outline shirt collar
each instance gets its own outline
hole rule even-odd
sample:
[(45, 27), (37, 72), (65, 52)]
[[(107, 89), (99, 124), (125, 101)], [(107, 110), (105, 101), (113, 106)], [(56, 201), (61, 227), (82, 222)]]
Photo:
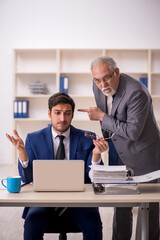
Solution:
[[(70, 134), (70, 127), (61, 135), (65, 136), (66, 139), (69, 138)], [(54, 131), (52, 127), (51, 126), (52, 132), (52, 136), (54, 139), (60, 134), (58, 134)]]

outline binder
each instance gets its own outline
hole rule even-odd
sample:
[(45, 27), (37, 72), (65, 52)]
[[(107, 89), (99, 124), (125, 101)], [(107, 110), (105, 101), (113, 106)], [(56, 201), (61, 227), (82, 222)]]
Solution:
[(138, 184), (118, 184), (114, 185), (110, 184), (100, 184), (92, 183), (92, 185), (93, 191), (95, 195), (123, 195), (128, 194), (126, 195), (130, 194), (128, 195), (136, 194), (140, 194), (140, 192), (138, 188)]
[(26, 100), (14, 100), (13, 107), (14, 118), (28, 118), (29, 116), (29, 110), (28, 112), (29, 108), (29, 102)]
[(22, 102), (23, 101), (18, 101), (18, 118), (22, 118), (23, 116)]
[(24, 100), (23, 102), (22, 100), (22, 117), (24, 118), (28, 118), (28, 101)]
[(66, 76), (61, 76), (60, 79), (60, 92), (63, 92), (68, 94), (68, 77)]
[(140, 78), (140, 82), (142, 82), (148, 89), (148, 78)]
[(18, 118), (18, 101), (16, 100), (14, 100), (13, 107), (14, 114), (14, 118)]

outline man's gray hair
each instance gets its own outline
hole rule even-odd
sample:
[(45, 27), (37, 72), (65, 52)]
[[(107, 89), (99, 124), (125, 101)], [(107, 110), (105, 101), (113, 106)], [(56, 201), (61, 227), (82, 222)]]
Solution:
[(114, 59), (108, 56), (99, 56), (101, 57), (97, 57), (91, 64), (91, 68), (90, 66), (91, 72), (92, 72), (93, 67), (98, 64), (107, 64), (109, 66), (110, 70), (114, 71), (117, 67), (117, 64)]

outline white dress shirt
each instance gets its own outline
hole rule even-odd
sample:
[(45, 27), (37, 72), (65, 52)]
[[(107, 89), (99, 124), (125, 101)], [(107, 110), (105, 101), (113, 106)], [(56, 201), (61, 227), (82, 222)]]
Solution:
[(108, 96), (107, 99), (107, 103), (108, 115), (111, 115), (112, 105), (113, 97), (112, 96)]

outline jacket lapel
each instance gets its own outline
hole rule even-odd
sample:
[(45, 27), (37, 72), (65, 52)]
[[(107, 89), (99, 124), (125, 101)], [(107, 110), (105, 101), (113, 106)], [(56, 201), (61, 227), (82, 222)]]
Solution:
[(47, 149), (48, 153), (48, 159), (54, 159), (54, 152), (53, 143), (51, 129), (51, 125), (50, 125), (46, 128), (46, 132), (43, 134), (46, 134), (45, 139), (45, 143), (43, 144), (46, 144), (46, 147), (48, 150)]
[(121, 101), (125, 93), (124, 85), (122, 80), (120, 76), (120, 81), (119, 86), (115, 95), (114, 100), (112, 105), (111, 116), (114, 116), (119, 104), (120, 104)]
[(107, 98), (102, 92), (96, 85), (97, 84), (93, 83), (93, 89), (95, 96), (96, 103), (98, 108), (99, 108), (104, 112), (108, 112), (107, 107)]
[(102, 92), (100, 99), (100, 107), (99, 108), (104, 112), (108, 112), (107, 103), (107, 98)]
[(75, 159), (76, 155), (76, 151), (78, 146), (79, 138), (79, 134), (76, 129), (77, 128), (75, 128), (72, 126), (70, 126), (70, 147), (69, 145), (70, 150), (69, 154), (70, 160), (71, 160)]

